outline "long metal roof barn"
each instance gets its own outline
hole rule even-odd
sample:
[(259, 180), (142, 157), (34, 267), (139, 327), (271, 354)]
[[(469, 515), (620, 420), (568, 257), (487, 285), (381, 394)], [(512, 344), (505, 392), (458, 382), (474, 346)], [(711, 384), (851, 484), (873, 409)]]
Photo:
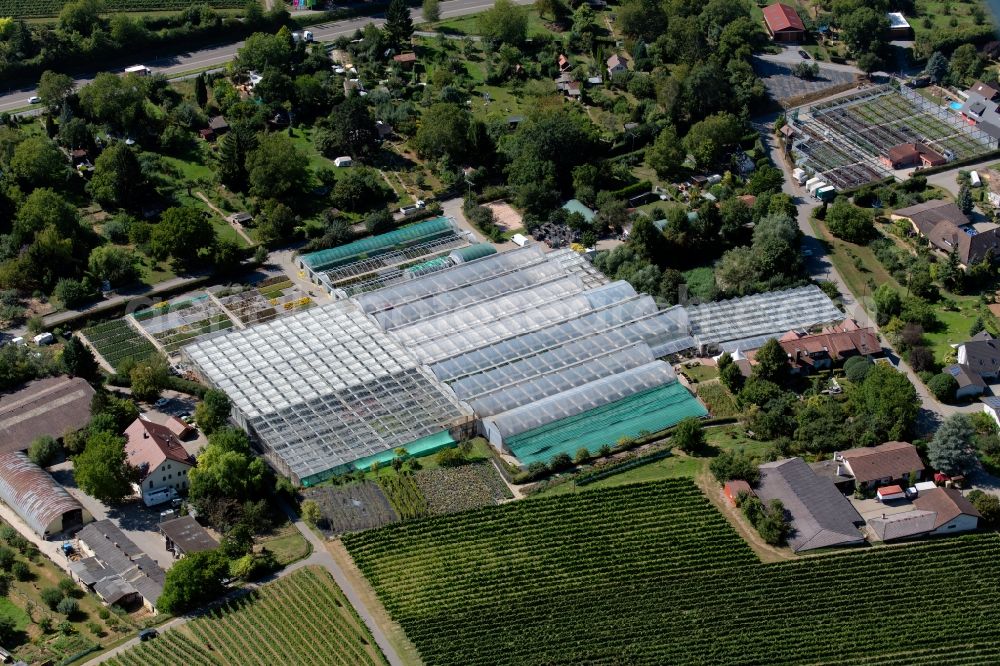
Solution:
[(44, 470), (29, 460), (24, 453), (17, 451), (0, 453), (0, 499), (14, 510), (34, 532), (43, 538), (61, 530), (64, 516), (76, 512), (82, 520), (86, 520), (82, 506)]

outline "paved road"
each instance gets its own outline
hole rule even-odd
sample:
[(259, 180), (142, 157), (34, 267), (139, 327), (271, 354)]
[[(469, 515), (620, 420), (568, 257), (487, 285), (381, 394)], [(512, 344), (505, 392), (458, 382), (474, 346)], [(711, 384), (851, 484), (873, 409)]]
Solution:
[[(775, 115), (756, 119), (755, 124), (770, 151), (773, 162), (786, 173), (782, 191), (791, 196), (796, 204), (798, 213), (797, 222), (803, 234), (802, 248), (806, 253), (806, 269), (811, 278), (834, 283), (839, 290), (846, 314), (856, 320), (863, 326), (869, 326), (878, 331), (878, 326), (848, 287), (836, 268), (827, 257), (824, 243), (817, 237), (810, 220), (813, 211), (820, 204), (793, 181), (772, 129)], [(978, 403), (963, 406), (947, 405), (936, 400), (929, 392), (914, 371), (887, 346), (890, 350), (899, 370), (904, 371), (914, 386), (921, 404), (921, 410), (918, 426), (922, 432), (933, 429), (944, 418), (955, 413), (970, 413), (982, 411)], [(871, 299), (871, 294), (861, 294), (863, 300)]]
[(995, 157), (990, 159), (967, 165), (961, 167), (940, 172), (927, 176), (928, 183), (942, 188), (948, 191), (954, 195), (958, 194), (957, 176), (959, 171), (967, 171), (982, 170), (1000, 162), (1000, 160)]
[[(245, 43), (240, 41), (190, 52), (183, 52), (138, 64), (145, 64), (155, 72), (166, 74), (175, 74), (223, 65), (233, 59), (238, 49)], [(380, 27), (385, 21), (382, 16), (353, 18), (310, 27), (317, 41), (332, 41), (339, 37), (353, 34), (369, 23), (374, 23)], [(493, 0), (450, 0), (442, 6), (441, 17), (448, 18), (481, 12), (493, 6)], [(0, 112), (26, 107), (28, 97), (37, 94), (33, 87), (29, 87), (13, 91), (3, 90), (4, 94), (0, 95)], [(76, 79), (77, 87), (85, 84), (93, 79), (97, 72), (91, 72)], [(411, 15), (416, 23), (422, 20), (421, 8), (411, 9)], [(524, 5), (532, 4), (533, 0), (512, 0), (515, 4)]]

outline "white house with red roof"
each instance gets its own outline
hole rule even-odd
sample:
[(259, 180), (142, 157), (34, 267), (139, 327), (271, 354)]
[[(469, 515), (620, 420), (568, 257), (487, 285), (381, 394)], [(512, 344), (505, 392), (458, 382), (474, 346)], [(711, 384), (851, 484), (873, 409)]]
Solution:
[(168, 488), (172, 488), (179, 493), (188, 490), (188, 473), (195, 464), (195, 460), (186, 450), (178, 437), (170, 428), (149, 421), (140, 416), (124, 432), (127, 441), (125, 448), (129, 464), (139, 470), (139, 480), (137, 490), (145, 502), (148, 496)]

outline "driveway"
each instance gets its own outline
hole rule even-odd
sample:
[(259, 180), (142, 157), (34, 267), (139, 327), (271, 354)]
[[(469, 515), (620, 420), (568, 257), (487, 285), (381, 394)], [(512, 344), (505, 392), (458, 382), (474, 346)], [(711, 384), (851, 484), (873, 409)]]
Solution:
[[(869, 326), (879, 331), (877, 324), (849, 289), (827, 255), (824, 242), (817, 237), (810, 220), (813, 211), (821, 204), (808, 195), (791, 177), (789, 165), (784, 158), (779, 144), (772, 130), (776, 114), (755, 119), (754, 125), (761, 134), (762, 140), (769, 150), (773, 162), (786, 173), (782, 190), (791, 197), (797, 208), (797, 223), (803, 235), (802, 248), (806, 255), (805, 264), (808, 275), (815, 280), (830, 282), (837, 286), (846, 315), (853, 318), (862, 326)], [(887, 354), (893, 359), (898, 370), (906, 374), (915, 388), (921, 408), (918, 417), (917, 430), (922, 433), (933, 431), (944, 417), (957, 413), (973, 413), (982, 410), (978, 403), (959, 406), (943, 404), (936, 400), (916, 374), (891, 348), (886, 345)], [(871, 294), (865, 293), (860, 296), (872, 309)]]
[(144, 552), (157, 562), (163, 569), (168, 569), (174, 561), (172, 554), (167, 551), (164, 539), (157, 529), (161, 508), (148, 508), (139, 500), (129, 501), (118, 507), (109, 507), (87, 494), (77, 487), (73, 474), (71, 462), (65, 462), (48, 468), (55, 480), (63, 486), (96, 520), (109, 519), (116, 525)]

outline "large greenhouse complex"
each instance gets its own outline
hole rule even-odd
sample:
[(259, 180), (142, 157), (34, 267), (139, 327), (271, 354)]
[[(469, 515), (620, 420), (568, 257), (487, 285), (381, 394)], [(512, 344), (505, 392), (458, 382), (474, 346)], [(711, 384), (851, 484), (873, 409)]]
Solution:
[[(253, 434), (270, 463), (299, 483), (308, 486), (336, 474), (391, 459), (400, 446), (412, 454), (433, 450), (478, 432), (526, 465), (586, 447), (594, 451), (621, 438), (664, 429), (686, 417), (706, 415), (704, 406), (678, 382), (670, 365), (659, 358), (695, 346), (684, 307), (660, 310), (650, 296), (638, 293), (626, 282), (610, 282), (583, 257), (567, 249), (546, 253), (534, 245), (501, 254), (466, 245), (461, 254), (427, 272), (414, 271), (375, 290), (365, 291), (273, 321), (186, 346), (185, 356), (202, 377), (231, 396), (235, 420)], [(329, 255), (314, 266), (350, 273), (352, 263)], [(371, 262), (352, 248), (353, 262)]]

